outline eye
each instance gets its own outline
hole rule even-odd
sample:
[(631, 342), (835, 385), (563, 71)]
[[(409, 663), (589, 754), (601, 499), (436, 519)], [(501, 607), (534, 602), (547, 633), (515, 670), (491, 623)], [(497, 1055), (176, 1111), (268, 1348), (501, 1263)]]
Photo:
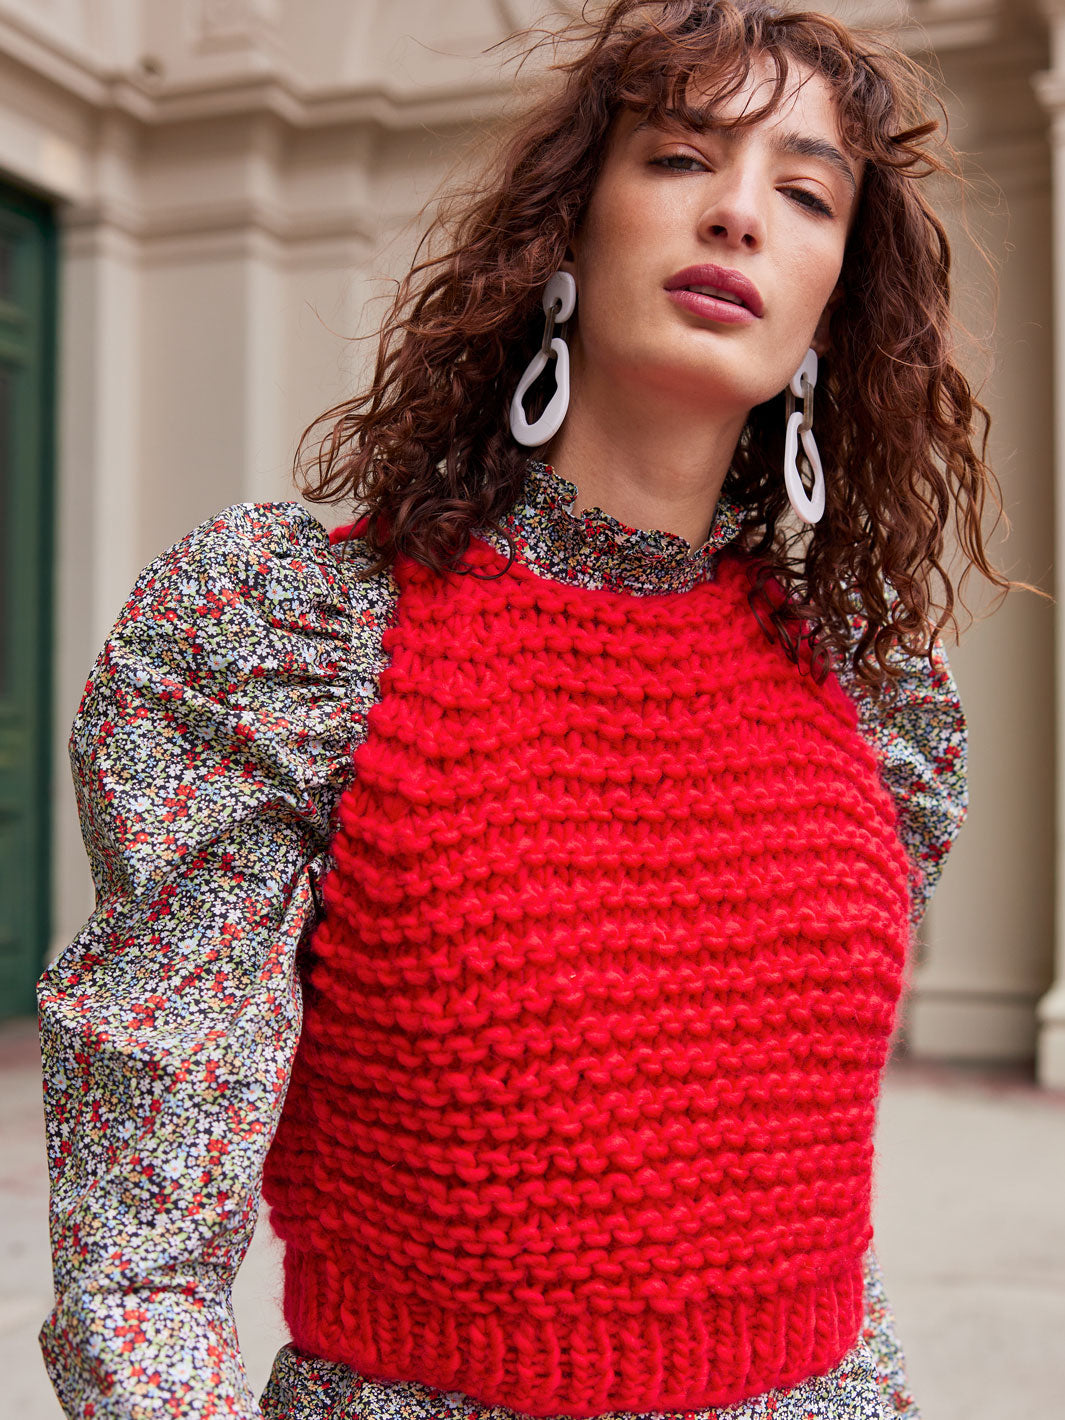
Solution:
[[(696, 164), (698, 169), (706, 170), (706, 165), (698, 158), (691, 154), (678, 152), (660, 156), (650, 160), (651, 164), (666, 167), (675, 162)], [(670, 170), (677, 171), (692, 170), (680, 168), (671, 168)]]
[(833, 217), (833, 210), (827, 202), (816, 194), (806, 189), (794, 187), (782, 188), (801, 206), (805, 207), (809, 210), (816, 211), (827, 217)]

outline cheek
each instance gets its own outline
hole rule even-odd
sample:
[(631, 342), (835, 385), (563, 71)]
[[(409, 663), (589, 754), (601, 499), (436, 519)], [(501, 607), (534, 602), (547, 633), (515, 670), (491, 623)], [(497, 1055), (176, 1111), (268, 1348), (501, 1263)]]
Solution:
[(583, 239), (580, 264), (587, 282), (609, 280), (611, 273), (625, 269), (633, 260), (636, 254), (633, 250), (633, 228), (623, 209), (615, 212), (605, 209), (598, 214), (599, 220), (589, 224)]
[(843, 247), (841, 242), (834, 240), (821, 243), (791, 244), (787, 261), (782, 271), (782, 295), (790, 305), (793, 322), (805, 328), (815, 326), (835, 289), (842, 269)]
[(648, 269), (656, 255), (660, 256), (669, 233), (686, 230), (685, 214), (663, 199), (660, 190), (649, 190), (646, 184), (628, 180), (623, 176), (606, 176), (602, 178), (586, 213), (580, 239), (584, 267), (599, 272), (605, 267), (616, 269)]
[(641, 230), (631, 211), (626, 211), (622, 203), (613, 209), (604, 202), (593, 218), (590, 213), (582, 234), (576, 275), (578, 312), (583, 311), (584, 329), (607, 323), (612, 326), (622, 321), (632, 325), (639, 315), (633, 304), (632, 293), (646, 277), (647, 252), (640, 244)]

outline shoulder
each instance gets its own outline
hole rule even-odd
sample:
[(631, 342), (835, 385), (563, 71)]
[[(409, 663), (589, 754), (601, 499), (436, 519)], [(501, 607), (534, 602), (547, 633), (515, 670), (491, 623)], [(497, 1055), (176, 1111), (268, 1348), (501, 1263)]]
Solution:
[[(327, 529), (297, 503), (236, 503), (198, 525), (152, 560), (140, 573), (89, 673), (71, 728), (69, 746), (76, 782), (90, 760), (99, 773), (125, 762), (159, 766), (167, 754), (181, 759), (185, 771), (210, 766), (229, 775), (239, 763), (254, 780), (287, 785), (344, 783), (352, 743), (363, 732), (366, 710), (376, 696), (382, 655), (380, 630), (392, 605), (375, 578), (362, 582), (350, 575), (345, 557), (334, 552)], [(356, 546), (344, 549), (349, 560), (360, 551)]]
[[(946, 707), (952, 731), (964, 733), (965, 723), (959, 692), (951, 670), (944, 642), (940, 636), (933, 638), (928, 653), (914, 654), (897, 642), (887, 651), (887, 660), (898, 676), (894, 689), (877, 698), (856, 675), (850, 653), (857, 645), (869, 624), (866, 614), (852, 593), (848, 655), (834, 670), (843, 687), (857, 704), (861, 720), (870, 729), (889, 723), (930, 715), (941, 717)], [(897, 593), (889, 585), (884, 593), (890, 606), (897, 598)]]
[(215, 640), (228, 628), (237, 631), (254, 619), (267, 631), (341, 629), (337, 622), (365, 621), (363, 603), (380, 605), (390, 591), (387, 575), (362, 581), (357, 575), (367, 563), (360, 538), (350, 537), (334, 546), (327, 528), (296, 501), (235, 503), (198, 525), (157, 556), (141, 571), (114, 628), (116, 635), (172, 629), (174, 616), (186, 618), (189, 628), (215, 628)]
[(271, 574), (290, 573), (310, 584), (337, 574), (326, 529), (296, 502), (248, 503), (232, 504), (188, 532), (149, 563), (137, 579), (126, 610), (134, 610), (137, 603), (154, 597), (195, 598), (199, 592), (228, 586), (253, 598), (265, 596)]
[[(859, 725), (878, 755), (883, 780), (897, 803), (900, 836), (913, 864), (913, 921), (918, 923), (933, 892), (947, 856), (969, 809), (967, 720), (943, 642), (938, 636), (931, 645), (930, 655), (913, 655), (896, 644), (888, 658), (901, 674), (892, 693), (876, 699), (847, 664), (837, 669), (838, 680), (857, 705)], [(854, 645), (865, 626), (864, 616), (856, 612), (853, 621)]]
[(86, 682), (75, 729), (94, 713), (109, 713), (130, 701), (130, 713), (142, 714), (145, 703), (185, 701), (191, 711), (196, 703), (265, 708), (279, 699), (341, 698), (358, 702), (372, 696), (381, 653), (380, 629), (393, 613), (394, 599), (386, 576), (359, 580), (362, 543), (355, 538), (333, 548), (328, 530), (297, 502), (247, 503), (232, 504), (188, 532), (144, 567), (121, 610)]
[[(921, 759), (952, 796), (963, 799), (967, 742), (967, 724), (961, 698), (941, 636), (934, 637), (927, 653), (915, 655), (897, 642), (888, 651), (887, 660), (897, 674), (897, 681), (878, 697), (857, 676), (850, 655), (834, 671), (840, 683), (856, 705), (860, 724), (885, 759)], [(852, 597), (850, 649), (854, 648), (868, 625), (866, 614)], [(889, 586), (885, 592), (890, 605), (898, 594)]]
[(961, 697), (942, 639), (936, 636), (927, 655), (915, 655), (895, 646), (887, 659), (900, 674), (892, 690), (876, 698), (847, 665), (836, 673), (840, 682), (857, 707), (859, 725), (878, 752), (887, 778), (904, 782), (910, 794), (921, 793), (927, 801), (935, 797), (943, 813), (959, 826), (968, 806), (967, 760), (968, 756), (968, 726)]

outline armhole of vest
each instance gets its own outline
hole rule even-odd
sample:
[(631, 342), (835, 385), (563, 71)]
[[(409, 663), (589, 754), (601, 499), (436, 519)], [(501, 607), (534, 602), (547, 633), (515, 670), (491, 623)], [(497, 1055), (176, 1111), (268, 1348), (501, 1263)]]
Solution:
[(329, 541), (332, 546), (341, 542), (362, 537), (369, 525), (369, 518), (367, 514), (355, 522), (341, 525), (334, 528), (329, 532)]
[[(382, 699), (382, 678), (391, 663), (392, 655), (384, 639), (397, 622), (402, 590), (393, 564), (380, 570), (373, 578), (356, 580), (355, 587), (374, 587), (380, 590), (382, 601), (377, 613), (371, 618), (365, 617), (357, 591), (352, 595), (351, 608), (353, 625), (350, 643), (351, 665), (347, 679), (349, 705), (354, 706), (358, 698), (354, 692), (357, 682), (373, 683), (374, 693), (361, 712), (363, 720), (363, 734), (357, 742), (352, 741), (351, 759), (370, 734), (369, 717), (371, 709)], [(360, 663), (366, 664), (365, 675), (359, 676), (355, 667)], [(349, 536), (358, 536), (358, 528), (366, 524), (364, 519)], [(351, 786), (351, 774), (345, 787)]]
[(847, 710), (848, 718), (853, 721), (853, 730), (875, 751), (879, 760), (879, 753), (876, 745), (863, 727), (859, 704), (846, 688), (839, 676), (836, 668), (832, 666), (827, 673), (822, 688), (828, 696), (838, 695), (840, 702)]

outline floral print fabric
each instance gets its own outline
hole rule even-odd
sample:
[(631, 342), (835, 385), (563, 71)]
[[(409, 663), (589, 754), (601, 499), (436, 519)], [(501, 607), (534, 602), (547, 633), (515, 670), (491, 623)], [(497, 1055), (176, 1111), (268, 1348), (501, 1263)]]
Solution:
[[(43, 1358), (65, 1412), (78, 1417), (210, 1416), (421, 1420), (456, 1415), (512, 1420), (511, 1414), (405, 1381), (374, 1381), (282, 1347), (260, 1403), (252, 1393), (241, 1358), (230, 1301), (231, 1284), (255, 1229), (262, 1165), (279, 1117), (302, 1020), (296, 953), (315, 913), (317, 879), (328, 870), (333, 813), (377, 695), (382, 631), (394, 613), (397, 589), (389, 571), (361, 580), (362, 550), (357, 537), (335, 541), (298, 503), (235, 505), (198, 527), (144, 569), (94, 667), (71, 732), (70, 749), (79, 813), (96, 889), (94, 914), (38, 983), (50, 1179), (55, 1305), (40, 1334)], [(964, 717), (941, 646), (934, 666), (914, 661), (892, 709), (874, 712), (845, 677), (899, 807), (901, 836), (914, 866), (916, 925), (966, 808)], [(722, 497), (708, 543), (696, 551), (675, 535), (627, 528), (599, 510), (573, 511), (576, 489), (546, 465), (530, 462), (527, 483), (506, 522), (519, 555), (543, 575), (627, 588), (637, 595), (676, 590), (714, 572), (717, 553), (739, 530), (739, 510)], [(866, 1317), (860, 1342), (830, 1375), (692, 1420), (761, 1420), (762, 1416), (825, 1420), (917, 1416), (874, 1252), (866, 1258)]]

